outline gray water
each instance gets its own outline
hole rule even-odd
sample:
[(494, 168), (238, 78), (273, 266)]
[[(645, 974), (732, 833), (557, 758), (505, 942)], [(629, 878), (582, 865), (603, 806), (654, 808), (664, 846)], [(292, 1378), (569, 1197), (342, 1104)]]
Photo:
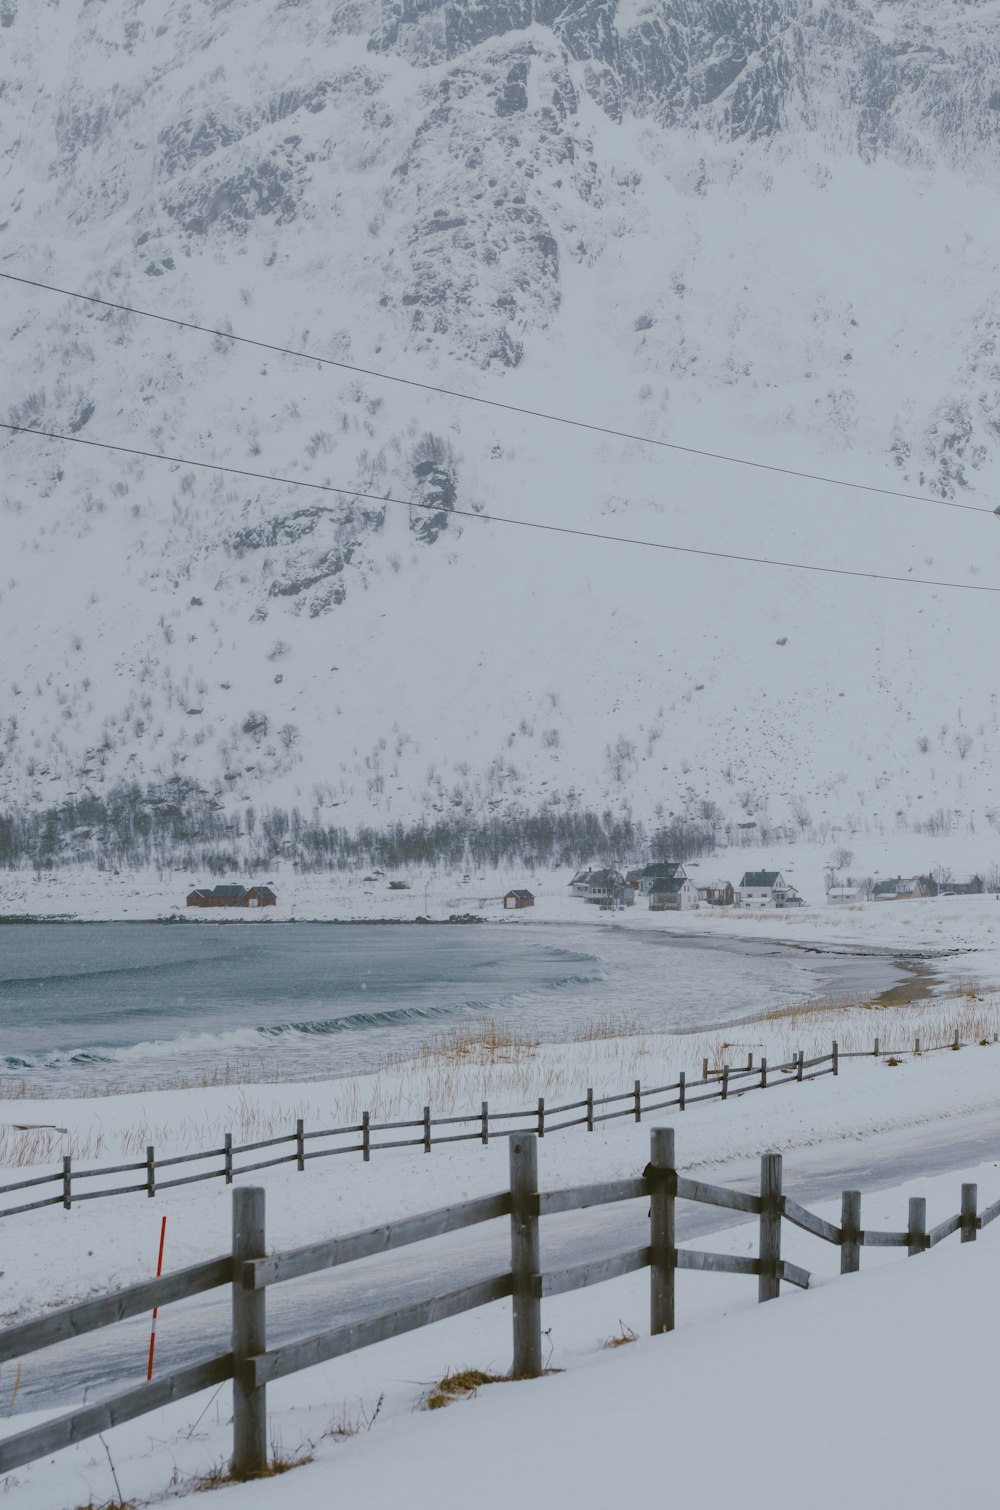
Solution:
[(411, 1052), (434, 1032), (488, 1016), (546, 1041), (573, 1037), (584, 1022), (600, 1016), (624, 1016), (660, 1031), (730, 1023), (774, 1004), (888, 990), (905, 978), (898, 962), (888, 955), (809, 952), (755, 940), (706, 941), (605, 926), (378, 926), (269, 923), (265, 925), (45, 924), (0, 926), (0, 1075), (58, 1095), (130, 1085), (159, 1085), (222, 1074), (292, 1078), (342, 1075), (372, 1069), (385, 1054)]

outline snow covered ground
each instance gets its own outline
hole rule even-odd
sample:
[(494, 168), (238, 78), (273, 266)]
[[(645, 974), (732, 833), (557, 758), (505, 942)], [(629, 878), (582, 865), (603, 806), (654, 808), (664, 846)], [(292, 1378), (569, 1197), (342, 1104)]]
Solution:
[[(677, 1334), (646, 1340), (648, 1276), (642, 1273), (548, 1302), (542, 1307), (549, 1364), (563, 1371), (533, 1383), (496, 1385), (431, 1416), (421, 1406), (430, 1387), (448, 1372), (469, 1367), (502, 1372), (510, 1365), (510, 1311), (506, 1301), (296, 1376), (270, 1389), (271, 1432), (277, 1451), (315, 1460), (275, 1480), (218, 1491), (239, 1506), (311, 1506), (323, 1502), (458, 1507), (474, 1496), (484, 1506), (605, 1503), (623, 1490), (651, 1499), (667, 1481), (686, 1505), (718, 1504), (720, 1447), (731, 1474), (747, 1473), (744, 1503), (799, 1506), (806, 1480), (810, 1505), (841, 1504), (845, 1471), (856, 1482), (862, 1503), (938, 1504), (954, 1480), (956, 1443), (987, 1441), (998, 1325), (991, 1299), (997, 1227), (959, 1252), (957, 1237), (913, 1263), (894, 1250), (864, 1250), (862, 1275), (840, 1279), (836, 1250), (786, 1226), (783, 1255), (813, 1272), (814, 1288), (758, 1309), (754, 1281), (722, 1276), (680, 1275)], [(847, 1060), (840, 1077), (673, 1114), (680, 1166), (723, 1183), (752, 1182), (761, 1150), (785, 1150), (785, 1189), (835, 1221), (839, 1188), (861, 1188), (866, 1227), (903, 1228), (908, 1195), (925, 1195), (930, 1225), (957, 1210), (959, 1183), (977, 1180), (982, 1206), (1000, 1196), (997, 1046), (909, 1059), (892, 1070), (879, 1060)], [(136, 1196), (18, 1218), (3, 1224), (6, 1320), (149, 1275), (162, 1213), (167, 1215), (167, 1270), (227, 1249), (230, 1201), (214, 1184), (166, 1193), (152, 1204)], [(302, 1176), (280, 1169), (266, 1174), (269, 1246), (279, 1249), (505, 1186), (507, 1152), (501, 1140), (486, 1149), (473, 1145), (315, 1166)], [(125, 1499), (183, 1498), (229, 1454), (229, 1386), (108, 1433), (107, 1446)], [(0, 1505), (52, 1510), (115, 1499), (109, 1457), (96, 1439), (11, 1475), (0, 1487)], [(647, 1157), (649, 1128), (624, 1123), (547, 1138), (539, 1147), (542, 1188), (637, 1173)], [(402, 1272), (431, 1274), (445, 1288), (451, 1267), (478, 1250), (453, 1239), (411, 1250)], [(698, 1246), (746, 1254), (757, 1240), (752, 1222), (694, 1239)], [(185, 1326), (185, 1306), (161, 1314), (159, 1348), (164, 1369)], [(58, 1362), (44, 1356), (25, 1360), (20, 1389), (28, 1405)], [(322, 1289), (300, 1334), (336, 1313), (343, 1271)], [(971, 1451), (964, 1471), (970, 1496), (989, 1493), (989, 1457)], [(183, 1104), (217, 1114), (219, 1095), (188, 1092)], [(13, 1369), (0, 1373), (0, 1408), (15, 1405)], [(543, 1224), (543, 1257), (556, 1251), (559, 1217)], [(23, 1429), (40, 1415), (17, 1408), (2, 1430)], [(141, 1330), (130, 1334), (136, 1380), (145, 1360)], [(138, 1108), (123, 1101), (101, 1108), (125, 1119)], [(381, 1259), (362, 1278), (376, 1297)], [(604, 1346), (630, 1329), (640, 1337), (630, 1346)], [(575, 1229), (581, 1242), (595, 1213), (584, 1213)]]

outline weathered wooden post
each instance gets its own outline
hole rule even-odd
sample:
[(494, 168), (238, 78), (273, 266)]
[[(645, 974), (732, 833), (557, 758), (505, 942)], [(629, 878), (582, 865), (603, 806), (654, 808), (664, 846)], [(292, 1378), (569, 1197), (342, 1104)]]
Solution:
[(721, 1084), (721, 1099), (725, 1101), (728, 1097), (729, 1068), (728, 1064), (723, 1066)]
[(481, 1139), (483, 1146), (488, 1146), (489, 1140), (489, 1116), (488, 1101), (483, 1101), (481, 1105), (481, 1116), (482, 1122)]
[(761, 1157), (761, 1196), (758, 1301), (762, 1302), (777, 1298), (780, 1292), (782, 1168), (782, 1155), (768, 1152)]
[(370, 1132), (370, 1111), (364, 1111), (362, 1115), (362, 1146), (363, 1162), (369, 1162), (371, 1153)]
[(686, 1071), (679, 1071), (678, 1090), (679, 1094), (678, 1105), (680, 1110), (684, 1111), (686, 1107)]
[(532, 1132), (510, 1135), (511, 1256), (513, 1311), (513, 1356), (512, 1373), (515, 1378), (536, 1377), (542, 1373), (541, 1352), (541, 1305), (537, 1287), (540, 1269), (539, 1216), (537, 1162), (537, 1135)]
[(156, 1193), (155, 1156), (154, 1146), (146, 1146), (146, 1186), (148, 1198), (154, 1198)]
[(233, 1180), (233, 1141), (232, 1134), (228, 1132), (224, 1136), (224, 1177), (226, 1185), (231, 1185)]
[(594, 1132), (594, 1095), (592, 1087), (588, 1087), (586, 1095), (586, 1127), (588, 1132)]
[(760, 1088), (767, 1088), (767, 1061), (766, 1057), (762, 1057), (760, 1067), (761, 1075)]
[(647, 1175), (650, 1193), (650, 1326), (652, 1335), (673, 1331), (675, 1324), (676, 1234), (675, 1219), (676, 1181), (674, 1129), (670, 1128), (652, 1128), (651, 1133), (651, 1153)]
[(296, 1122), (296, 1163), (298, 1172), (304, 1172), (305, 1167), (304, 1126), (304, 1119), (300, 1118)]
[(842, 1192), (840, 1270), (841, 1274), (858, 1272), (860, 1268), (861, 1240), (861, 1192), (849, 1190)]
[(634, 1120), (637, 1124), (641, 1122), (641, 1084), (639, 1079), (634, 1080), (633, 1101)]
[(232, 1235), (233, 1276), (232, 1295), (232, 1345), (234, 1365), (233, 1394), (233, 1447), (232, 1470), (236, 1478), (251, 1478), (265, 1471), (267, 1466), (266, 1386), (253, 1387), (251, 1370), (253, 1358), (266, 1352), (266, 1289), (245, 1289), (243, 1283), (243, 1264), (249, 1260), (265, 1257), (265, 1193), (263, 1187), (236, 1187), (233, 1192)]
[(977, 1239), (977, 1212), (978, 1190), (976, 1183), (963, 1183), (961, 1189), (961, 1225), (960, 1230), (962, 1243), (972, 1242)]
[(537, 1133), (539, 1138), (544, 1137), (545, 1125), (545, 1100), (543, 1096), (538, 1097), (537, 1120)]
[(909, 1199), (907, 1235), (908, 1233), (908, 1256), (914, 1256), (924, 1251), (926, 1246), (926, 1198), (913, 1197)]
[(62, 1187), (63, 1193), (62, 1202), (64, 1210), (70, 1210), (72, 1201), (72, 1168), (70, 1155), (64, 1155), (63, 1160)]
[(423, 1152), (428, 1155), (431, 1151), (431, 1110), (429, 1106), (424, 1106), (423, 1111)]
[(801, 1082), (803, 1078), (804, 1060), (804, 1050), (799, 1049), (797, 1057), (797, 1068), (796, 1077), (797, 1081)]
[(839, 1050), (838, 1043), (835, 1039), (832, 1044), (832, 1074), (839, 1077)]

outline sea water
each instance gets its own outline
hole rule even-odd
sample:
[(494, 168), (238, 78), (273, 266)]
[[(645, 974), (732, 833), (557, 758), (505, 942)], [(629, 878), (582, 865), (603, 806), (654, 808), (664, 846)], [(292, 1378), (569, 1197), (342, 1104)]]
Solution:
[(802, 1002), (834, 994), (879, 992), (899, 982), (902, 973), (891, 957), (802, 951), (758, 940), (705, 940), (617, 927), (608, 920), (592, 925), (340, 925), (257, 922), (186, 925), (128, 924), (20, 924), (0, 926), (0, 1075), (55, 1094), (233, 1076), (294, 1078), (343, 1075), (375, 1068), (382, 1056), (412, 1052), (436, 1032), (488, 1017), (541, 1040), (571, 1039), (588, 1020), (622, 1016), (659, 1031), (729, 1023), (779, 1003)]

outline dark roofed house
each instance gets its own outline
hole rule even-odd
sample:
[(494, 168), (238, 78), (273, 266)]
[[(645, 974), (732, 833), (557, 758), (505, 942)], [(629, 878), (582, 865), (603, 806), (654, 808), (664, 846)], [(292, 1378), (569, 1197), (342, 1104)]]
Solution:
[(772, 907), (776, 906), (774, 895), (775, 887), (784, 885), (780, 871), (763, 871), (745, 872), (736, 891), (736, 905), (749, 908)]
[(508, 910), (518, 910), (534, 906), (534, 895), (526, 889), (512, 889), (503, 897), (503, 909)]
[(629, 871), (626, 878), (627, 884), (643, 895), (648, 895), (654, 883), (658, 881), (686, 877), (686, 871), (680, 862), (657, 861)]
[(785, 882), (780, 872), (763, 870), (754, 872), (745, 872), (736, 891), (736, 905), (749, 908), (766, 908), (787, 909), (804, 905), (802, 897), (795, 887)]
[(221, 907), (242, 907), (272, 905), (276, 904), (276, 896), (269, 886), (255, 887), (248, 890), (241, 885), (233, 883), (224, 883), (211, 888), (196, 888), (189, 893), (185, 903), (189, 907), (216, 908)]
[(690, 910), (698, 907), (698, 892), (692, 881), (685, 876), (676, 876), (671, 878), (655, 879), (648, 890), (649, 910)]

